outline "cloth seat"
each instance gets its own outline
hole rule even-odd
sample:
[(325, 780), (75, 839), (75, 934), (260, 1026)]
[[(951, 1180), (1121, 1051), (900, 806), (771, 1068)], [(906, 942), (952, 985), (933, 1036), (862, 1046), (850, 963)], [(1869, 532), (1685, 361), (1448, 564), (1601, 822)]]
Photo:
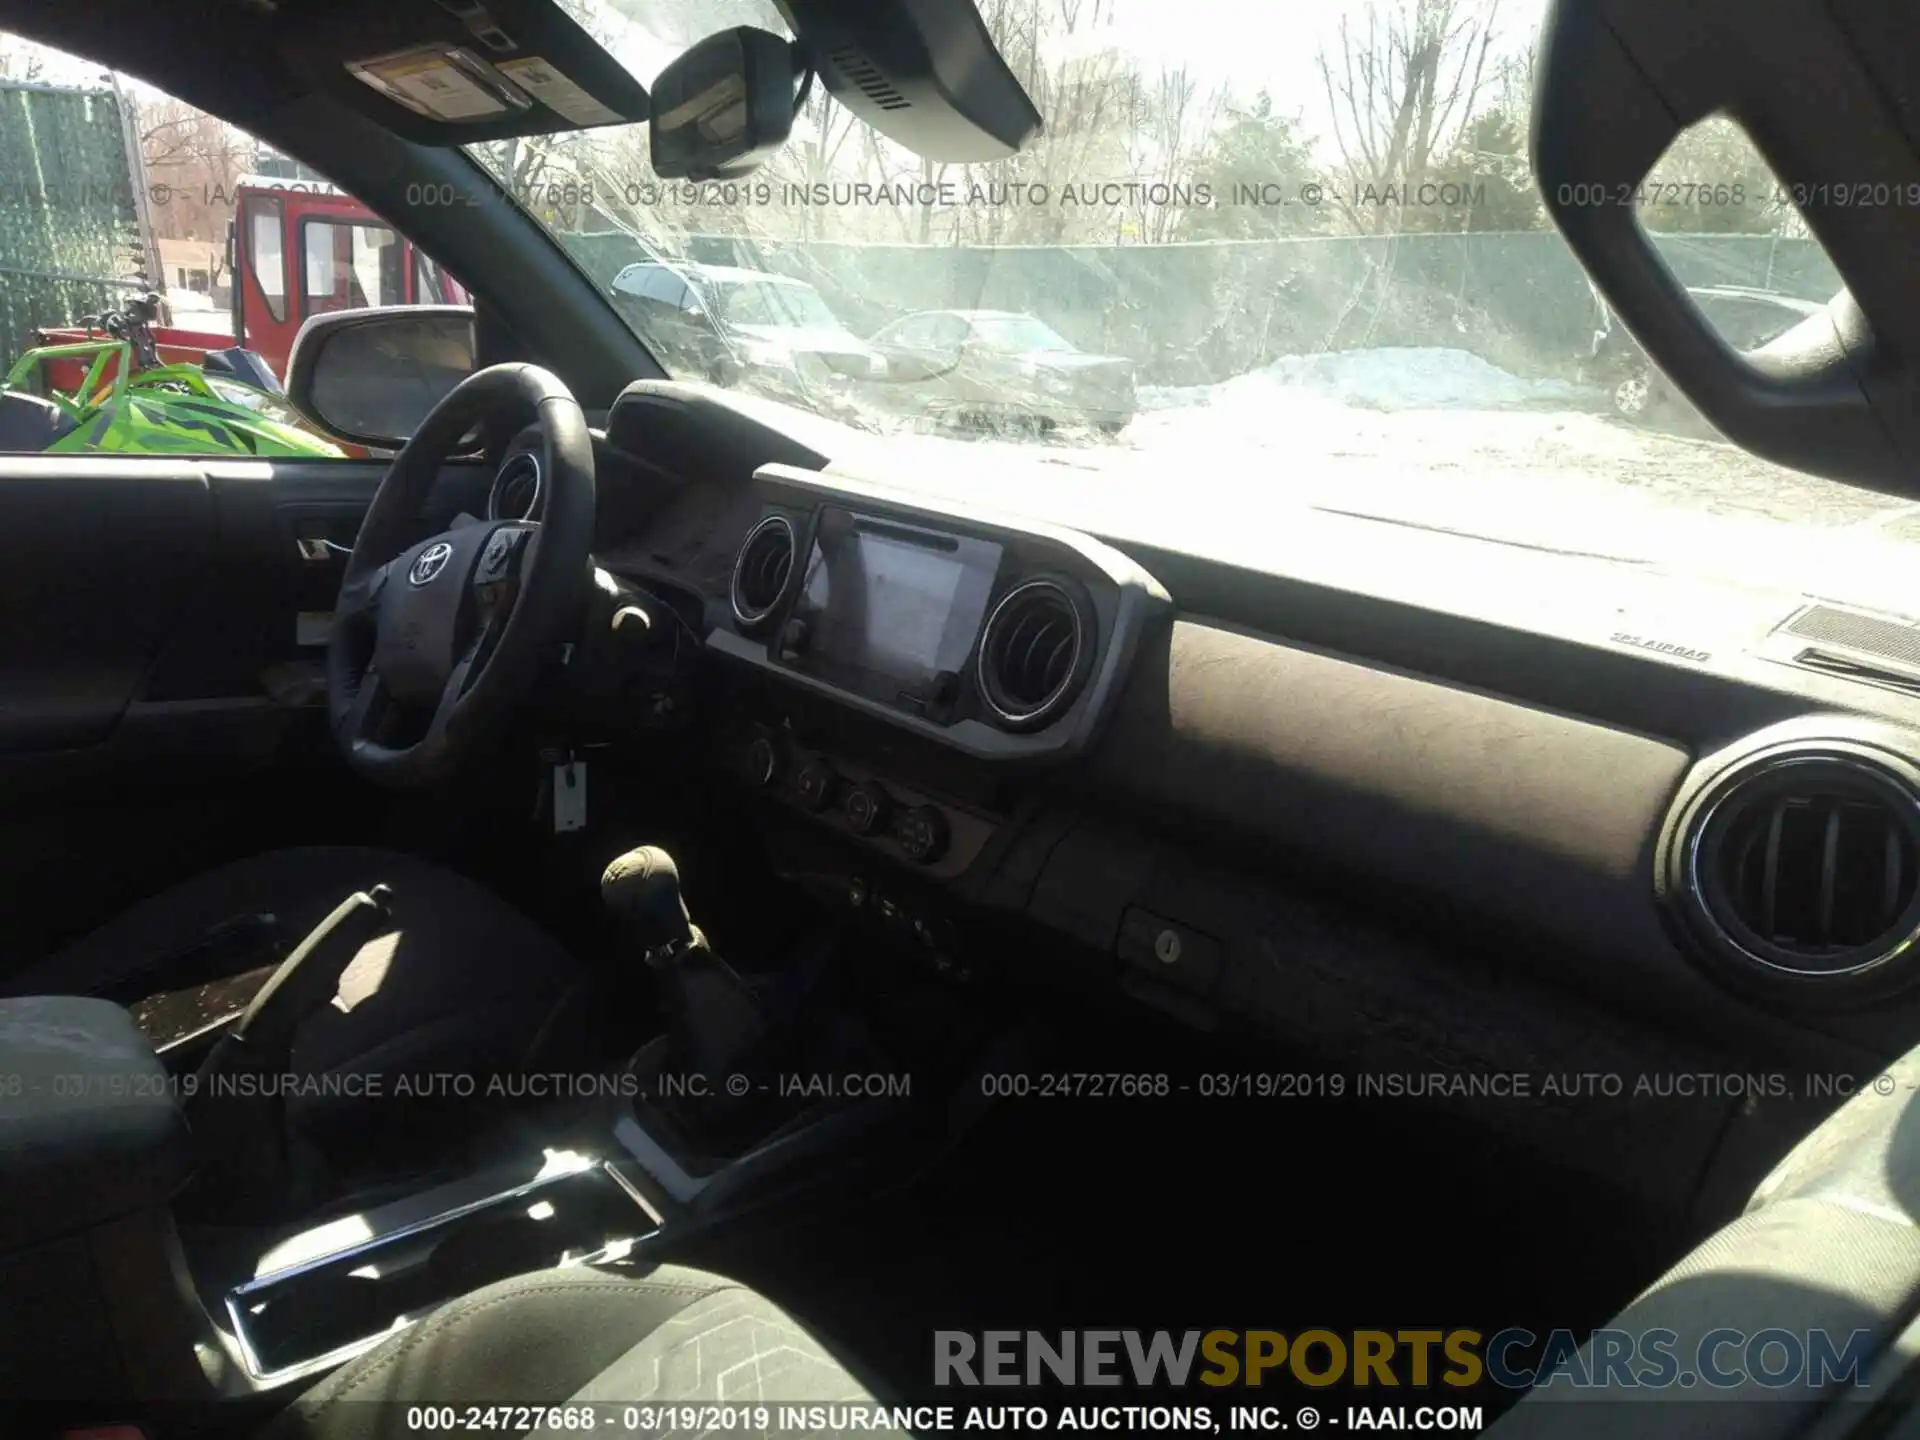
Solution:
[(313, 847), (268, 852), (208, 871), (140, 903), (59, 952), (7, 978), (0, 995), (149, 993), (139, 989), (143, 972), (237, 917), (264, 912), (277, 916), (283, 948), (290, 950), (344, 898), (379, 883), (392, 888), (393, 928), (365, 944), (344, 972), (333, 1003), (315, 1011), (299, 1026), (292, 1049), (287, 1112), (290, 1125), (332, 1150), (375, 1158), (384, 1131), (404, 1150), (433, 1098), (398, 1096), (402, 1076), (415, 1091), (444, 1077), (470, 1077), (475, 1090), (462, 1107), (485, 1103), (486, 1078), (524, 1070), (581, 994), (583, 972), (570, 955), (528, 918), (469, 878), (405, 854), (355, 847)]
[[(664, 1266), (647, 1271), (613, 1266), (563, 1268), (507, 1279), (450, 1302), (321, 1381), (266, 1426), (258, 1440), (413, 1440), (419, 1426), (408, 1426), (409, 1406), (472, 1406), (556, 1406), (569, 1402), (681, 1404), (877, 1404), (873, 1393), (809, 1331), (768, 1298), (737, 1282), (705, 1271)], [(557, 1427), (487, 1432), (542, 1437), (584, 1433)]]

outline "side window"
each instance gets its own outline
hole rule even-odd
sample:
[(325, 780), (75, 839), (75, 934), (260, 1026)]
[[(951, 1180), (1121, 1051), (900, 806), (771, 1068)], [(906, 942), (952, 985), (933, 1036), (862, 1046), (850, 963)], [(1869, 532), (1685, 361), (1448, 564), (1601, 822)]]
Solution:
[(931, 343), (942, 350), (957, 350), (966, 340), (969, 329), (967, 322), (956, 316), (937, 316), (932, 326)]
[(250, 196), (245, 204), (248, 217), (247, 243), (251, 274), (265, 303), (268, 314), (276, 321), (285, 321), (287, 316), (286, 266), (283, 242), (284, 228), (284, 203), (275, 196)]
[[(416, 263), (414, 292), (429, 302), (460, 290), (350, 194), (218, 117), (84, 60), (0, 33), (0, 181), (0, 380), (0, 454), (326, 458), (347, 453), (292, 411), (279, 389), (300, 324), (311, 309), (404, 303), (408, 263)], [(253, 359), (237, 363), (223, 354), (239, 347)]]
[(414, 297), (416, 304), (438, 304), (449, 303), (448, 297), (450, 292), (446, 286), (444, 274), (435, 263), (416, 250), (412, 260)]
[(643, 293), (647, 299), (672, 307), (677, 306), (678, 296), (681, 286), (677, 276), (663, 268), (655, 268), (648, 273), (643, 284)]
[(401, 280), (399, 239), (390, 228), (378, 225), (309, 218), (302, 223), (302, 315), (404, 303)]

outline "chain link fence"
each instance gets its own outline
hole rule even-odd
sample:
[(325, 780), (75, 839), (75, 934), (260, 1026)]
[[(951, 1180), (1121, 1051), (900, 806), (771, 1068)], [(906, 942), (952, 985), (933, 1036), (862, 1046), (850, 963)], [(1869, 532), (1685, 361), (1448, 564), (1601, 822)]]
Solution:
[(9, 366), (29, 344), (33, 329), (71, 324), (83, 316), (118, 307), (129, 293), (142, 288), (145, 249), (139, 217), (137, 182), (129, 160), (130, 136), (121, 100), (112, 90), (60, 88), (0, 81), (0, 366)]

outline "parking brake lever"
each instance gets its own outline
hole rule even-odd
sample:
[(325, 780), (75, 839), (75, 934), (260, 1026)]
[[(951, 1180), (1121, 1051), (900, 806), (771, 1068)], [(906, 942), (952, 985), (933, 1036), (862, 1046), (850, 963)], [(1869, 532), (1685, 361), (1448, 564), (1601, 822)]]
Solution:
[[(351, 896), (334, 909), (277, 968), (241, 1017), (218, 1042), (200, 1066), (182, 1107), (201, 1156), (195, 1190), (204, 1204), (230, 1219), (286, 1201), (290, 1178), (282, 1087), (270, 1080), (288, 1072), (293, 1037), (302, 1019), (334, 995), (342, 974), (365, 944), (391, 926), (390, 889), (382, 884)], [(244, 1075), (270, 1083), (241, 1084)]]

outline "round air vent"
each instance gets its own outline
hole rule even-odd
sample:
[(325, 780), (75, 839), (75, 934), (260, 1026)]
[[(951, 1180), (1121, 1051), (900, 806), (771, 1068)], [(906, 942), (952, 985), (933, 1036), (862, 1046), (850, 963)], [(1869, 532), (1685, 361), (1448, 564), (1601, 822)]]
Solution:
[(493, 482), (488, 503), (489, 518), (496, 520), (528, 520), (534, 518), (541, 498), (542, 472), (539, 457), (534, 452), (522, 451), (509, 457), (502, 465)]
[(1858, 994), (1863, 983), (1877, 990), (1909, 980), (1915, 940), (1920, 937), (1920, 771), (1898, 756), (1867, 746), (1841, 742), (1796, 741), (1761, 750), (1735, 763), (1692, 799), (1683, 817), (1674, 854), (1677, 899), (1692, 929), (1714, 957), (1754, 980), (1789, 985), (1804, 993)]
[(1094, 647), (1090, 605), (1077, 585), (1060, 579), (1043, 578), (1026, 581), (1009, 592), (992, 611), (983, 630), (977, 663), (980, 692), (999, 725), (1012, 730), (1033, 730), (1053, 721), (1073, 701), (1092, 665)]
[(736, 556), (730, 587), (730, 601), (735, 618), (743, 627), (752, 628), (766, 622), (784, 594), (793, 569), (796, 544), (793, 526), (784, 516), (774, 515), (762, 519), (748, 534)]

